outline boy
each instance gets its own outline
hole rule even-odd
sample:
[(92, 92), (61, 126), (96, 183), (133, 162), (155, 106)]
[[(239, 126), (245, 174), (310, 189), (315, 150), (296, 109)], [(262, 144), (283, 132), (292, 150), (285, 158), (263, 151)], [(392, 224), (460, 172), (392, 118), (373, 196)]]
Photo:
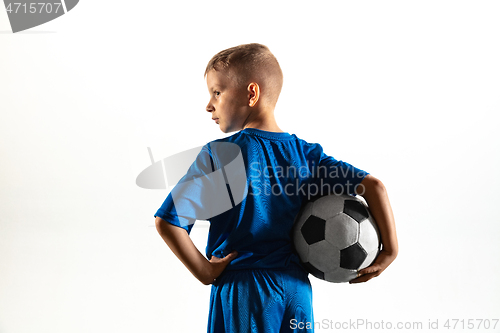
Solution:
[[(209, 63), (205, 72), (210, 99), (206, 109), (224, 133), (240, 131), (232, 135), (205, 145), (184, 177), (174, 189), (187, 185), (176, 194), (171, 192), (155, 216), (157, 230), (170, 248), (196, 278), (205, 284), (212, 284), (208, 328), (208, 332), (290, 332), (292, 318), (296, 322), (313, 323), (312, 292), (308, 277), (293, 249), (291, 238), (291, 231), (294, 219), (301, 206), (311, 195), (303, 191), (321, 183), (320, 190), (342, 187), (344, 193), (362, 195), (368, 203), (380, 229), (383, 250), (372, 265), (360, 271), (352, 283), (365, 282), (378, 275), (390, 265), (397, 255), (398, 247), (393, 215), (384, 186), (378, 179), (359, 169), (324, 154), (320, 145), (309, 143), (279, 129), (274, 116), (274, 109), (282, 87), (283, 77), (279, 64), (267, 47), (259, 44), (245, 44), (219, 52)], [(232, 205), (229, 209), (204, 218), (211, 222), (206, 251), (209, 261), (197, 250), (188, 235), (194, 222), (209, 205), (204, 204), (208, 197), (218, 198), (223, 196), (221, 192), (207, 195), (207, 185), (193, 185), (195, 180), (212, 175), (217, 171), (222, 171)], [(237, 144), (241, 152), (247, 182), (245, 196), (237, 200), (229, 168), (216, 144)], [(323, 169), (335, 172), (315, 172)]]

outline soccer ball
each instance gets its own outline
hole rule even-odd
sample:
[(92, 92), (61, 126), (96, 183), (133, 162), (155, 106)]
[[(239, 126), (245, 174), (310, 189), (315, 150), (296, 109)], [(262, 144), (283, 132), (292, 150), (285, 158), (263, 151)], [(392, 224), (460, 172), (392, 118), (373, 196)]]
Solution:
[(318, 198), (305, 204), (295, 219), (293, 231), (293, 239), (295, 248), (305, 268), (317, 278), (336, 283), (347, 282), (357, 277), (358, 270), (368, 267), (376, 258), (380, 250), (380, 236), (376, 224), (365, 203), (356, 197), (345, 195), (336, 195), (332, 194)]

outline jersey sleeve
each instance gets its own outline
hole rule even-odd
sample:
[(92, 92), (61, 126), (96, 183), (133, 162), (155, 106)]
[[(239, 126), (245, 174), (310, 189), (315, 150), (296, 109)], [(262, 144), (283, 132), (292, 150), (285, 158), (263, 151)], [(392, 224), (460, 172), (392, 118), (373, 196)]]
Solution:
[(179, 181), (168, 195), (161, 206), (156, 212), (155, 217), (159, 217), (168, 222), (186, 230), (189, 234), (196, 220), (207, 220), (207, 215), (203, 213), (208, 204), (205, 201), (207, 187), (209, 186), (205, 180), (213, 171), (213, 163), (210, 151), (207, 145), (204, 145), (195, 160), (191, 165), (186, 173)]

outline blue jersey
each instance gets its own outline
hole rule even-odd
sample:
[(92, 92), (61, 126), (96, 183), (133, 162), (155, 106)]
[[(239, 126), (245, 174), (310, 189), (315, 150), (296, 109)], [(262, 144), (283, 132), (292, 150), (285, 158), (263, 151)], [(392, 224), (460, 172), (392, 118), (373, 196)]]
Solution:
[[(246, 128), (228, 137), (213, 141), (204, 146), (186, 174), (170, 193), (155, 215), (174, 225), (184, 228), (189, 234), (195, 220), (208, 220), (210, 224), (206, 253), (208, 259), (212, 256), (223, 257), (234, 250), (238, 251), (239, 256), (227, 266), (226, 270), (251, 269), (280, 269), (300, 265), (300, 260), (293, 250), (291, 231), (297, 214), (306, 201), (317, 195), (348, 193), (354, 196), (356, 187), (368, 173), (349, 164), (325, 154), (320, 144), (306, 142), (295, 135), (284, 132), (270, 132), (252, 128)], [(216, 175), (215, 171), (224, 169), (224, 165), (226, 170), (219, 177), (227, 187), (227, 193), (223, 195), (215, 181), (203, 183), (204, 190), (199, 190), (200, 186), (183, 186), (190, 181), (210, 174)], [(214, 151), (215, 144), (230, 143), (239, 148), (242, 164), (232, 163)], [(244, 174), (243, 191), (233, 187), (231, 192), (231, 167), (234, 174)], [(214, 203), (220, 196), (227, 196), (230, 200), (228, 206), (221, 210), (219, 205), (214, 211)], [(214, 191), (207, 194), (206, 187), (213, 187)], [(177, 191), (179, 199), (175, 200), (175, 190), (183, 188)]]

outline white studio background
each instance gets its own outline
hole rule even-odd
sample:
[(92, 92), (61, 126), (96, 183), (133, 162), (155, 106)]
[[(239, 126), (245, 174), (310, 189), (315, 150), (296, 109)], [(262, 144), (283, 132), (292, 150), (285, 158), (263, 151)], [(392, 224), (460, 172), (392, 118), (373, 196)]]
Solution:
[[(251, 42), (267, 44), (279, 60), (286, 79), (275, 114), (281, 128), (310, 142), (321, 142), (326, 153), (366, 170), (385, 182), (394, 210), (400, 244), (400, 257), (379, 277), (363, 285), (331, 284), (312, 278), (316, 321), (422, 322), (424, 331), (430, 321), (452, 319), (500, 319), (499, 218), (497, 214), (500, 160), (497, 114), (500, 110), (500, 3), (496, 1), (289, 1), (175, 2), (89, 1), (81, 1), (71, 12), (44, 25), (12, 35), (6, 13), (0, 10), (0, 332), (203, 332), (206, 328), (210, 288), (200, 284), (170, 252), (153, 227), (154, 215), (169, 191), (141, 189), (135, 183), (136, 176), (151, 163), (147, 147), (151, 147), (156, 160), (225, 136), (204, 110), (209, 98), (202, 74), (209, 59), (223, 48)], [(199, 221), (191, 235), (204, 253), (207, 224)], [(334, 332), (333, 327), (317, 331)]]

